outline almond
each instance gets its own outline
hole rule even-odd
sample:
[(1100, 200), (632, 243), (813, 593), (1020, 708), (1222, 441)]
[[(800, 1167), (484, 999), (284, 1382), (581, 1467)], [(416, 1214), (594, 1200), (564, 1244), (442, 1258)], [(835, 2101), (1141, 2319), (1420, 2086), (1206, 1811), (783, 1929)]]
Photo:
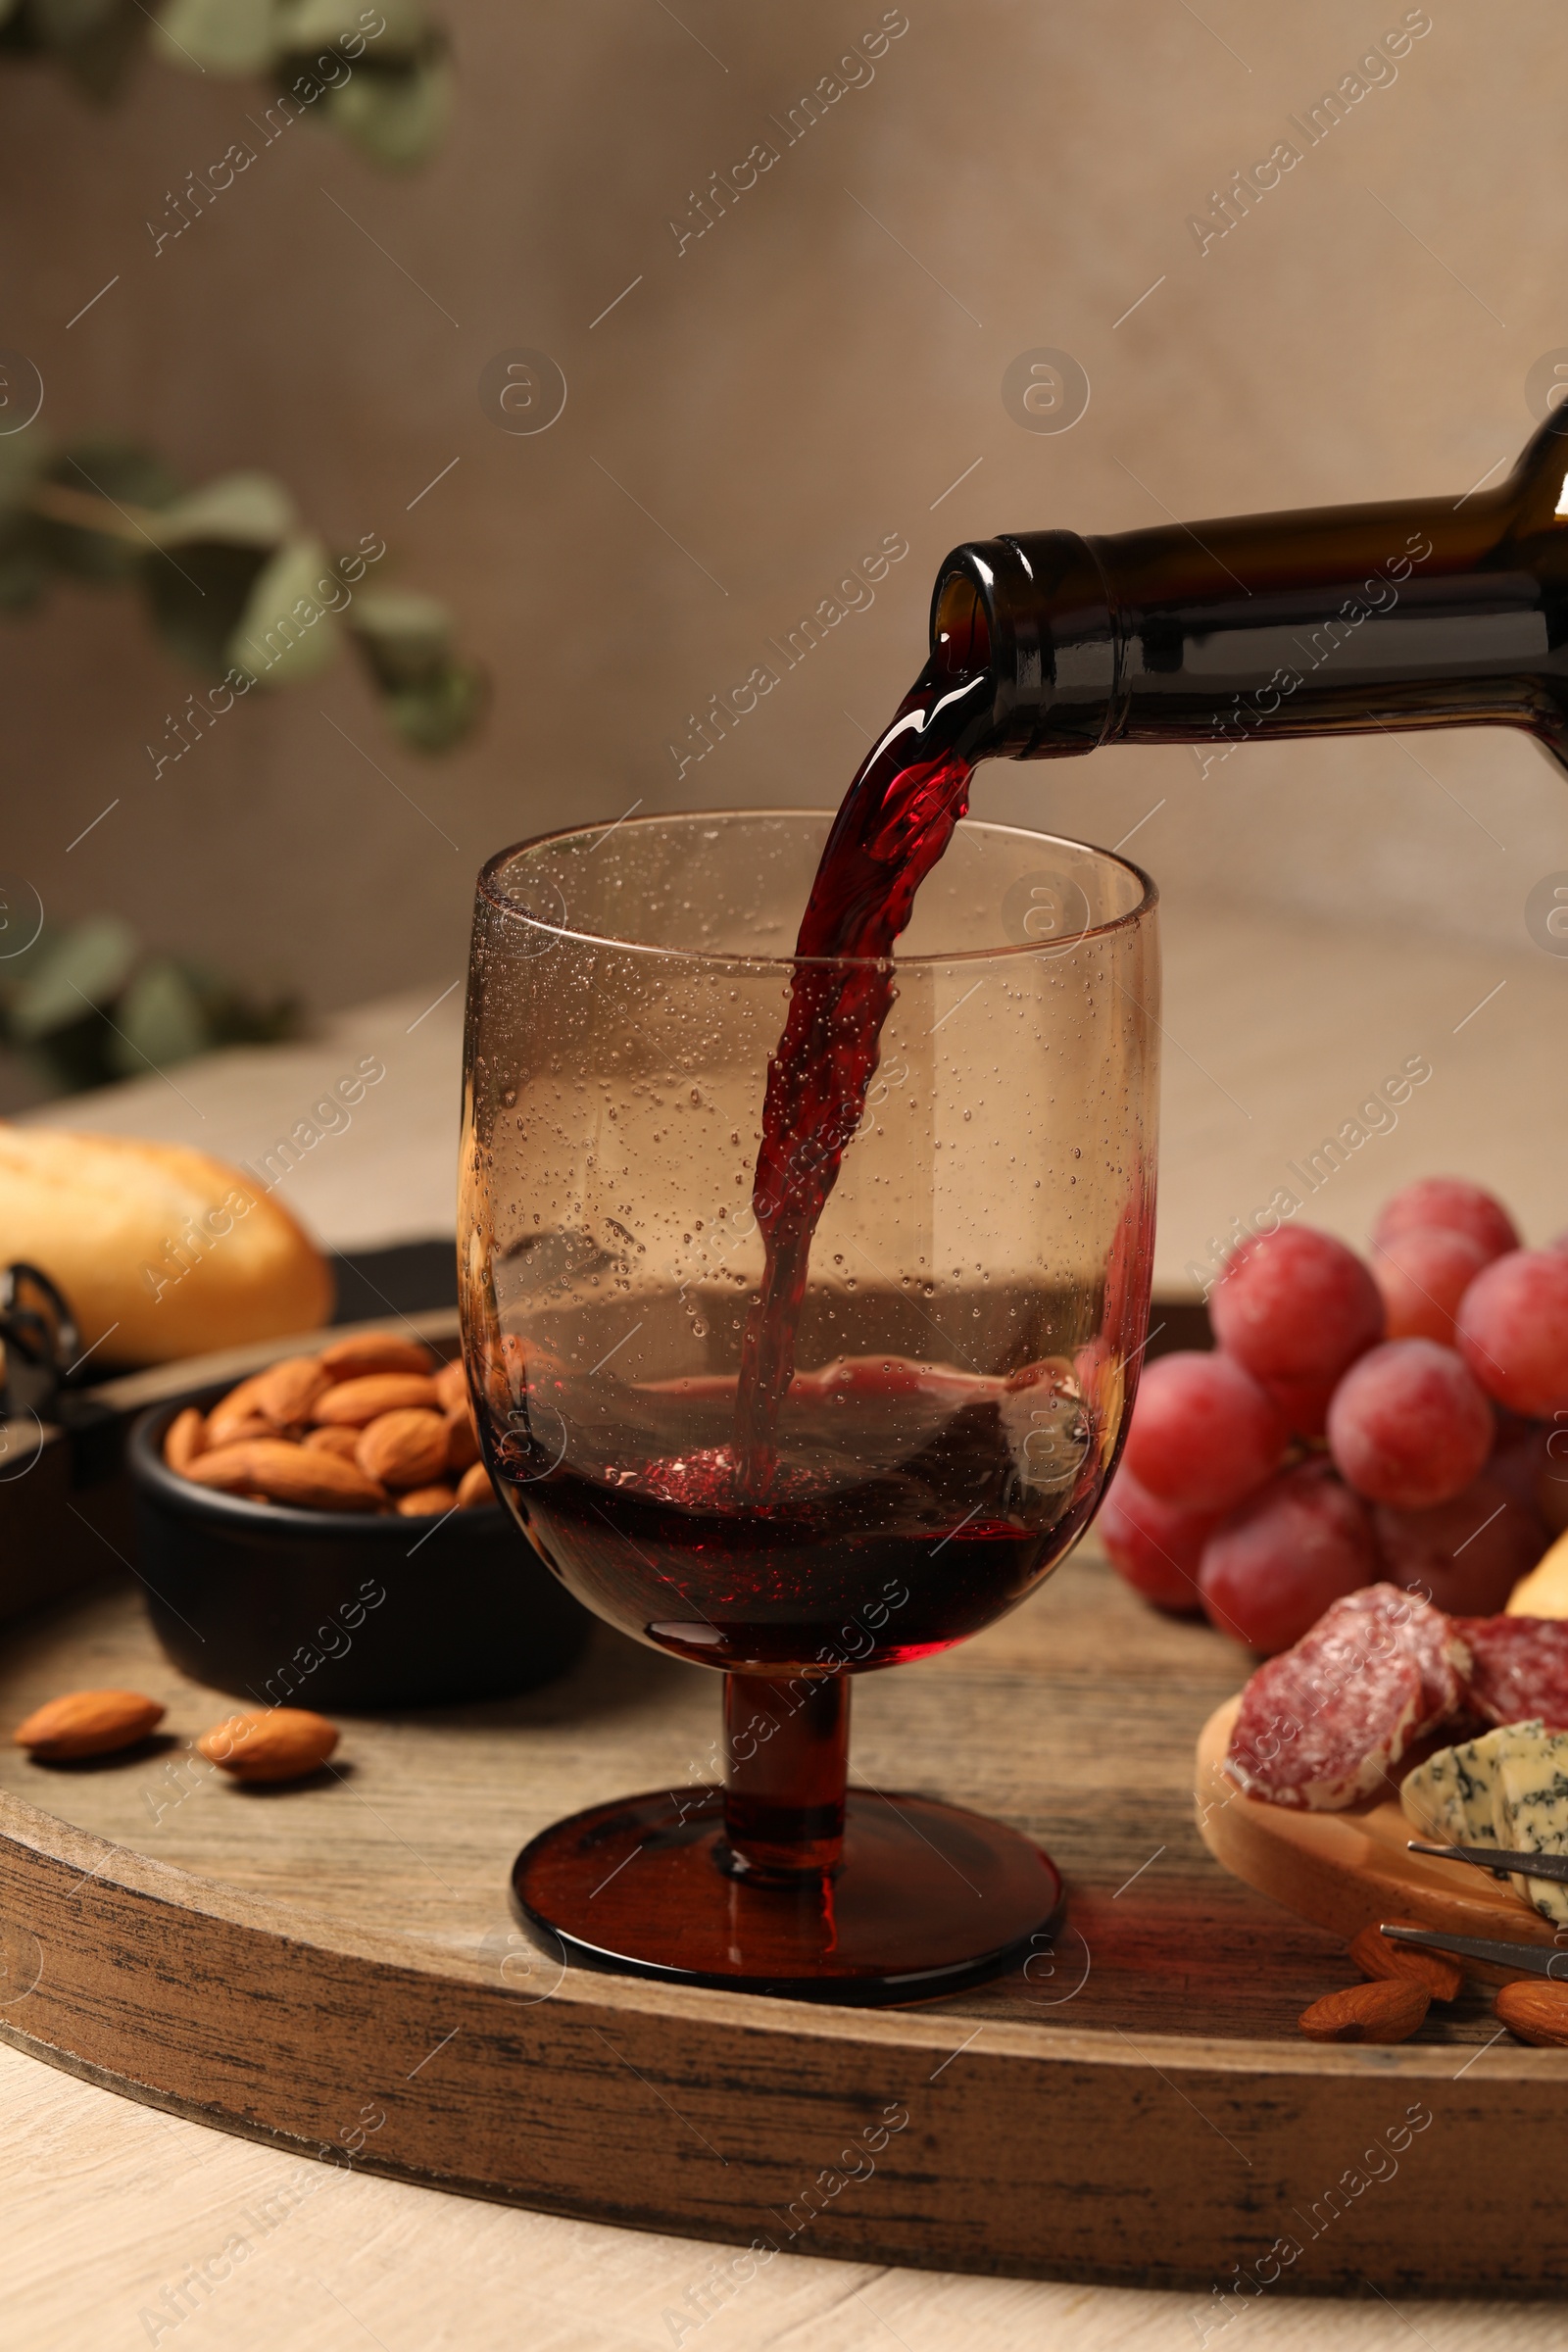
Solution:
[[(225, 1425), (221, 1438), (221, 1445), (226, 1447), (256, 1439), (275, 1440), (279, 1433), (270, 1419), (260, 1414), (251, 1414)], [(208, 1444), (210, 1449), (216, 1444), (209, 1421)]]
[(445, 1418), (447, 1433), (446, 1468), (453, 1476), (460, 1475), (479, 1459), (479, 1445), (477, 1429), (470, 1406), (466, 1396), (460, 1405), (447, 1411)]
[(426, 1377), (410, 1373), (379, 1373), (347, 1380), (326, 1390), (314, 1406), (312, 1417), (318, 1424), (365, 1427), (387, 1411), (418, 1407), (430, 1411), (438, 1403), (434, 1382)]
[(257, 1392), (266, 1376), (257, 1375), (242, 1382), (220, 1400), (209, 1412), (207, 1433), (209, 1448), (227, 1445), (240, 1424), (260, 1416), (255, 1400)]
[(336, 1511), (377, 1511), (386, 1499), (383, 1490), (355, 1463), (335, 1453), (295, 1445), (276, 1437), (250, 1441), (199, 1457), (188, 1473), (193, 1482), (231, 1493), (255, 1494), (276, 1502), (303, 1508)]
[(448, 1411), (467, 1399), (468, 1392), (466, 1368), (461, 1357), (440, 1367), (434, 1375), (434, 1383), (441, 1408)]
[(277, 1708), (234, 1715), (213, 1728), (195, 1743), (198, 1754), (241, 1782), (281, 1782), (300, 1778), (318, 1769), (334, 1751), (340, 1738), (337, 1729), (320, 1716), (305, 1709)]
[(29, 1749), (39, 1760), (66, 1760), (113, 1752), (140, 1741), (156, 1727), (166, 1712), (164, 1705), (133, 1691), (110, 1689), (80, 1690), (61, 1695), (32, 1712), (13, 1733), (14, 1743)]
[(367, 1375), (385, 1373), (427, 1375), (433, 1370), (435, 1360), (430, 1349), (416, 1342), (393, 1335), (372, 1333), (339, 1339), (324, 1349), (318, 1360), (331, 1381), (341, 1383)]
[(457, 1488), (457, 1499), (460, 1508), (469, 1509), (495, 1503), (498, 1499), (486, 1466), (481, 1460), (466, 1471)]
[(379, 1509), (387, 1498), (381, 1487), (353, 1461), (335, 1454), (276, 1440), (266, 1442), (254, 1441), (244, 1449), (250, 1457), (250, 1485), (272, 1501), (304, 1508), (333, 1511)]
[(281, 1359), (258, 1380), (253, 1391), (252, 1408), (280, 1430), (301, 1425), (310, 1419), (312, 1406), (330, 1384), (330, 1376), (316, 1356), (304, 1355)]
[(324, 1451), (351, 1460), (355, 1458), (361, 1433), (356, 1428), (345, 1425), (328, 1425), (312, 1429), (301, 1442), (307, 1451)]
[[(252, 1446), (258, 1440), (214, 1446), (188, 1464), (184, 1474), (192, 1483), (220, 1492), (235, 1493), (247, 1491), (252, 1486), (250, 1454)], [(273, 1439), (267, 1442), (276, 1444), (281, 1442)]]
[(1495, 2015), (1517, 2038), (1541, 2047), (1568, 2046), (1568, 1983), (1528, 1978), (1504, 1984), (1495, 1995)]
[(436, 1484), (416, 1488), (401, 1494), (396, 1497), (395, 1508), (398, 1514), (411, 1517), (443, 1515), (457, 1506), (456, 1490), (449, 1485)]
[[(1408, 1979), (1425, 1985), (1432, 1997), (1446, 2003), (1459, 1998), (1464, 1975), (1458, 1963), (1446, 1955), (1429, 1948), (1400, 1943), (1385, 1936), (1376, 1925), (1369, 1925), (1354, 1937), (1348, 1947), (1348, 1956), (1366, 1979), (1379, 1980)], [(1392, 1922), (1399, 1926), (1421, 1926), (1420, 1922)]]
[(1432, 1997), (1426, 1985), (1411, 1979), (1387, 1978), (1360, 1983), (1330, 1994), (1309, 2006), (1298, 2019), (1299, 2030), (1313, 2039), (1332, 2042), (1399, 2042), (1409, 2037), (1423, 2023)]
[(205, 1415), (195, 1406), (187, 1406), (177, 1414), (166, 1432), (163, 1448), (165, 1462), (172, 1471), (183, 1472), (197, 1456), (204, 1451), (207, 1444), (207, 1425)]
[(385, 1411), (362, 1431), (356, 1457), (362, 1473), (394, 1489), (411, 1489), (435, 1483), (446, 1466), (448, 1436), (445, 1420), (429, 1409), (412, 1408)]

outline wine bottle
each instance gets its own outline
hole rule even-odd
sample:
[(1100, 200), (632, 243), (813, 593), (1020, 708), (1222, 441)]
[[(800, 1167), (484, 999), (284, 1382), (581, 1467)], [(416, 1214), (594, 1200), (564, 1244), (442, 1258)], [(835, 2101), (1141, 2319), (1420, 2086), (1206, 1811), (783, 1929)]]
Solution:
[(1270, 738), (1504, 722), (1530, 731), (1568, 768), (1568, 416), (1554, 411), (1501, 485), (1454, 497), (1299, 510), (1086, 537), (1059, 530), (1012, 534), (957, 547), (941, 566), (932, 603), (932, 661), (938, 674), (956, 679), (988, 671), (995, 693), (982, 756), (1035, 758), (1083, 753), (1109, 742), (1183, 743), (1210, 753)]

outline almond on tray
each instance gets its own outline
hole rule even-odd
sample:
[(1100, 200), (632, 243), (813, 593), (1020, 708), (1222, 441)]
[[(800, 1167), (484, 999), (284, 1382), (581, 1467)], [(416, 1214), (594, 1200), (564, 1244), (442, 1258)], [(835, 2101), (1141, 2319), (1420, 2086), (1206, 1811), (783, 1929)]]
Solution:
[(189, 1405), (172, 1418), (162, 1442), (165, 1465), (194, 1484), (254, 1501), (309, 1509), (429, 1517), (492, 1500), (462, 1361), (442, 1365), (425, 1345), (391, 1334), (345, 1337), (318, 1354), (290, 1356), (242, 1381), (206, 1413)]
[(240, 1782), (276, 1783), (302, 1778), (319, 1769), (337, 1746), (339, 1736), (336, 1727), (315, 1712), (283, 1706), (235, 1714), (217, 1725), (194, 1743), (198, 1754)]
[(135, 1692), (113, 1688), (67, 1692), (37, 1708), (12, 1732), (13, 1741), (41, 1761), (66, 1761), (111, 1753), (141, 1741), (158, 1725), (167, 1710), (162, 1703)]

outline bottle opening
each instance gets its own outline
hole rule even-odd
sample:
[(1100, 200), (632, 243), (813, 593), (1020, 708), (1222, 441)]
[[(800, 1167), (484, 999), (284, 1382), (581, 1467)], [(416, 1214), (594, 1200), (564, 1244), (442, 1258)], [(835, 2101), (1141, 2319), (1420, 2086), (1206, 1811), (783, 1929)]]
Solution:
[(972, 676), (989, 670), (991, 663), (991, 640), (988, 616), (975, 583), (958, 571), (949, 577), (940, 594), (933, 625), (933, 662), (941, 676), (955, 678)]

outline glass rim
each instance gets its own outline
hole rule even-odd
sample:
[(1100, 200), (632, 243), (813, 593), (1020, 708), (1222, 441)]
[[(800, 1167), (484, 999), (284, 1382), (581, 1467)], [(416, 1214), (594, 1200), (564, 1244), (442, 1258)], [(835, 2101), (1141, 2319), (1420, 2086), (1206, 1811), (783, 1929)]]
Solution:
[(1138, 903), (1124, 912), (1059, 940), (1032, 940), (910, 956), (802, 956), (793, 952), (770, 954), (683, 948), (623, 939), (546, 920), (511, 897), (500, 885), (500, 870), (512, 860), (554, 844), (654, 826), (721, 821), (825, 818), (830, 825), (837, 810), (803, 807), (768, 807), (753, 808), (682, 809), (612, 820), (609, 826), (574, 824), (532, 836), (494, 853), (479, 869), (476, 891), (499, 914), (553, 939), (696, 964), (737, 968), (792, 970), (802, 966), (883, 967), (895, 963), (906, 969), (1018, 956), (1060, 956), (1074, 949), (1135, 929), (1155, 911), (1159, 903), (1158, 887), (1146, 870), (1111, 848), (1000, 821), (966, 817), (959, 821), (981, 831), (1017, 837), (1050, 847), (1082, 852), (1132, 876), (1141, 888)]

